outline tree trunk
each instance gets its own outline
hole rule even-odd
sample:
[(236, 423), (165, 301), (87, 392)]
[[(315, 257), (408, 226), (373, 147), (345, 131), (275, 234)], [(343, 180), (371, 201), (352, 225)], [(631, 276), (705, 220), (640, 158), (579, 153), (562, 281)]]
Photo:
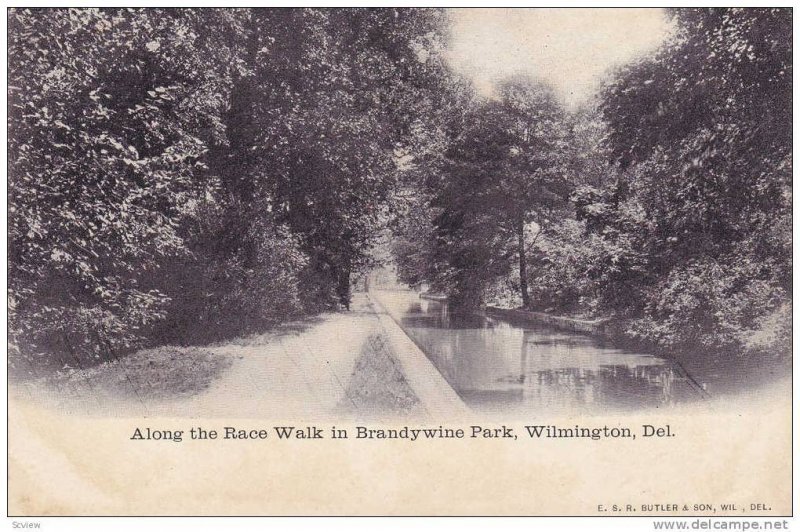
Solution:
[(528, 308), (530, 303), (530, 300), (528, 291), (527, 268), (527, 263), (525, 249), (524, 226), (524, 222), (520, 222), (517, 229), (518, 245), (519, 265), (520, 287), (523, 307)]
[(346, 310), (350, 310), (351, 294), (350, 278), (351, 274), (350, 267), (343, 267), (338, 271), (337, 288), (336, 292), (340, 303)]

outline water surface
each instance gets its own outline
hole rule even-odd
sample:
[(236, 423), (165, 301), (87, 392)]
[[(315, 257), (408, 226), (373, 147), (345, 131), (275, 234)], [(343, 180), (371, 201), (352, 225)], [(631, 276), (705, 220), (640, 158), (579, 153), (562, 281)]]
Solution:
[(446, 303), (422, 299), (413, 291), (386, 291), (381, 301), (422, 350), (468, 406), (479, 411), (532, 413), (549, 412), (603, 412), (662, 407), (682, 402), (701, 399), (705, 394), (701, 385), (680, 366), (670, 360), (647, 354), (615, 348), (594, 337), (543, 326), (519, 325), (479, 314), (462, 314), (451, 312)]

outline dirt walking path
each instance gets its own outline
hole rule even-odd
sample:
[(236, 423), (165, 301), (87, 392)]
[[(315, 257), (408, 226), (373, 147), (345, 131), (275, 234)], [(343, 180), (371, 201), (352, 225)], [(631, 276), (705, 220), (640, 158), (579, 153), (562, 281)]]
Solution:
[(415, 416), (421, 412), (419, 400), (408, 384), (368, 295), (355, 294), (351, 312), (327, 313), (308, 320), (286, 324), (268, 333), (200, 348), (163, 348), (141, 351), (117, 361), (84, 371), (72, 371), (53, 378), (15, 386), (14, 395), (21, 400), (27, 399), (68, 412), (92, 416), (167, 417), (212, 418), (227, 417), (318, 421), (325, 418), (348, 419), (366, 419)]

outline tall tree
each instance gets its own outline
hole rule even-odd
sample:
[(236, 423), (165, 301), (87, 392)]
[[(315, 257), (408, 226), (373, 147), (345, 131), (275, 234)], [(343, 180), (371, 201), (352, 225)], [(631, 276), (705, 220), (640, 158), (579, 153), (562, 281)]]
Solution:
[(519, 281), (518, 287), (524, 306), (529, 305), (527, 248), (536, 235), (526, 235), (527, 230), (540, 231), (551, 222), (557, 209), (565, 205), (569, 190), (564, 161), (565, 114), (553, 93), (547, 86), (530, 79), (516, 78), (500, 85), (497, 99), (473, 102), (469, 111), (444, 152), (445, 159), (439, 179), (431, 184), (433, 191), (432, 205), (440, 213), (434, 220), (436, 242), (450, 266), (442, 270), (456, 299), (467, 305), (481, 304), (484, 290), (492, 280), (506, 275), (514, 259)]
[[(343, 306), (349, 305), (351, 275), (369, 264), (369, 251), (385, 219), (385, 204), (395, 184), (398, 149), (409, 142), (415, 122), (425, 113), (443, 70), (442, 46), (439, 41), (444, 20), (438, 10), (359, 9), (355, 10), (303, 10), (267, 14), (271, 17), (292, 19), (278, 26), (288, 33), (267, 48), (280, 60), (256, 70), (261, 86), (271, 87), (259, 105), (263, 119), (264, 173), (270, 177), (273, 206), (277, 216), (302, 236), (304, 249), (311, 256), (313, 275), (308, 281), (325, 291), (325, 284), (333, 285), (336, 297)], [(278, 124), (274, 119), (275, 115), (283, 118)]]
[(510, 221), (502, 224), (516, 236), (521, 298), (523, 306), (527, 307), (531, 304), (528, 289), (528, 270), (526, 228), (532, 223), (536, 232), (533, 239), (553, 222), (557, 211), (566, 206), (570, 190), (570, 177), (567, 173), (567, 154), (564, 143), (567, 132), (566, 114), (552, 91), (548, 86), (530, 79), (518, 78), (505, 81), (499, 88), (503, 111), (508, 115), (507, 129), (515, 140), (509, 151), (510, 158), (495, 183), (497, 208)]

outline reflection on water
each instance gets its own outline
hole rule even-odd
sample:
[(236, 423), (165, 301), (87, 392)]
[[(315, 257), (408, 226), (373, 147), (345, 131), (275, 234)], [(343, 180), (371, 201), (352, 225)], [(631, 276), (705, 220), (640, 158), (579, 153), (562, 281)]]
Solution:
[(687, 377), (683, 370), (668, 360), (650, 355), (617, 349), (589, 336), (537, 326), (520, 326), (480, 315), (451, 313), (445, 303), (419, 299), (415, 293), (398, 291), (385, 301), (393, 315), (401, 317), (401, 325), (421, 348), (465, 402), (473, 408), (484, 411), (517, 409), (533, 412), (564, 410), (596, 411), (623, 410), (646, 407), (657, 407), (701, 397), (696, 384)]

